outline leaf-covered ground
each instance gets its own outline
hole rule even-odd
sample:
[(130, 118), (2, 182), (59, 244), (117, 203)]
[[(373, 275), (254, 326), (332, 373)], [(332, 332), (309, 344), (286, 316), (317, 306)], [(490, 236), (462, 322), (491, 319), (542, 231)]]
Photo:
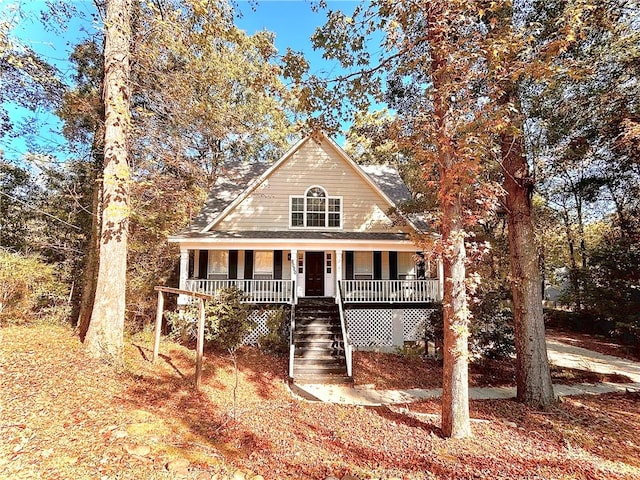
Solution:
[(243, 350), (240, 362), (241, 371), (236, 420), (231, 419), (233, 374), (228, 359), (206, 355), (204, 387), (199, 393), (192, 388), (193, 352), (169, 342), (163, 343), (161, 360), (155, 365), (150, 364), (149, 338), (134, 338), (127, 347), (127, 364), (120, 372), (86, 357), (72, 330), (63, 327), (35, 326), (0, 328), (0, 479), (166, 479), (255, 478), (258, 474), (267, 479), (323, 479), (330, 474), (339, 477), (351, 473), (359, 478), (412, 479), (640, 479), (640, 398), (632, 394), (569, 398), (546, 412), (534, 411), (512, 401), (479, 401), (471, 403), (474, 438), (463, 440), (443, 440), (438, 425), (439, 402), (432, 401), (395, 408), (366, 408), (310, 403), (292, 398), (285, 385), (286, 360), (272, 358), (250, 349)]
[[(402, 389), (419, 388), (430, 389), (442, 387), (442, 362), (417, 355), (410, 356), (395, 354), (358, 351), (354, 353), (354, 380), (357, 385), (372, 385), (377, 389)], [(469, 367), (469, 383), (471, 387), (495, 387), (515, 385), (515, 360), (509, 358), (504, 360), (487, 360), (471, 363)], [(628, 377), (618, 374), (605, 374), (551, 365), (551, 372), (553, 383), (560, 384), (595, 383), (605, 382), (622, 383), (631, 383)], [(402, 371), (402, 375), (397, 374)]]

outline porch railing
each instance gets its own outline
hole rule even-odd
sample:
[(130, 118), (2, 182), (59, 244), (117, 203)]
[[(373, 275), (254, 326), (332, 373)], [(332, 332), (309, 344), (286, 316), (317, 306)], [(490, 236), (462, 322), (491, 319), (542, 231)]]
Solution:
[(353, 345), (351, 341), (344, 311), (344, 304), (342, 296), (342, 285), (339, 283), (337, 291), (337, 301), (339, 310), (339, 314), (344, 348), (347, 373), (348, 378), (353, 376), (352, 360), (353, 354)]
[(224, 288), (235, 287), (244, 292), (245, 296), (244, 301), (248, 303), (293, 303), (293, 281), (289, 280), (272, 280), (238, 279), (218, 280), (196, 279), (188, 279), (186, 283), (186, 289), (190, 291), (204, 293), (210, 295), (215, 295), (217, 291)]
[(428, 279), (424, 280), (341, 280), (342, 294), (344, 303), (419, 303), (440, 302), (442, 299), (438, 279)]

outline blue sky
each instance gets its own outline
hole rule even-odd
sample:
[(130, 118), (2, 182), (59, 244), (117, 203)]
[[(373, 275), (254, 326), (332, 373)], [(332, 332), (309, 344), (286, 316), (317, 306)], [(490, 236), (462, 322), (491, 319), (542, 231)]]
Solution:
[[(238, 1), (238, 10), (243, 14), (236, 22), (239, 27), (251, 34), (260, 30), (268, 30), (276, 33), (276, 45), (280, 53), (284, 53), (288, 47), (304, 53), (313, 73), (327, 72), (334, 75), (338, 70), (337, 65), (323, 60), (320, 52), (315, 52), (311, 45), (310, 37), (318, 26), (325, 22), (326, 11), (313, 12), (309, 0), (262, 0), (252, 9), (249, 1)], [(84, 14), (84, 19), (72, 19), (66, 29), (44, 28), (40, 21), (38, 12), (47, 8), (45, 0), (0, 0), (0, 15), (19, 18), (13, 33), (24, 44), (34, 49), (46, 60), (54, 64), (65, 74), (70, 74), (69, 64), (67, 58), (74, 45), (90, 32), (94, 32), (101, 27), (92, 23), (91, 14), (95, 12), (92, 0), (79, 0), (67, 2), (80, 13)], [(55, 142), (62, 140), (53, 133), (60, 126), (56, 118), (46, 112), (36, 112), (35, 116), (46, 125), (41, 130), (41, 136)], [(5, 137), (0, 142), (0, 149), (4, 151), (7, 158), (17, 159), (28, 150), (22, 139), (9, 139)], [(358, 2), (354, 0), (328, 1), (328, 9), (351, 12)], [(35, 115), (22, 109), (10, 106), (8, 109), (14, 120)], [(15, 5), (20, 5), (23, 15), (19, 17), (11, 11)], [(341, 144), (343, 139), (337, 138)]]

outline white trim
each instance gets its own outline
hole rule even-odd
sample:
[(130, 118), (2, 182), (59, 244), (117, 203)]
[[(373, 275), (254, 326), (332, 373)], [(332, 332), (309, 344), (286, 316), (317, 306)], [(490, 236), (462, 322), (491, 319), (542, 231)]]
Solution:
[(180, 253), (179, 276), (179, 289), (186, 289), (186, 282), (188, 278), (189, 256), (189, 249), (181, 245)]
[[(334, 231), (339, 231), (343, 229), (344, 211), (344, 201), (343, 196), (328, 196), (325, 188), (318, 185), (315, 185), (308, 188), (303, 196), (297, 195), (289, 195), (289, 229), (293, 230), (316, 231), (323, 231), (327, 230)], [(325, 193), (325, 208), (324, 212), (325, 216), (325, 222), (326, 226), (307, 226), (307, 213), (309, 212), (307, 209), (307, 197), (306, 193), (312, 188), (321, 188)], [(292, 223), (292, 202), (293, 198), (303, 198), (303, 211), (295, 213), (302, 213), (303, 217), (303, 226), (294, 226)], [(340, 201), (339, 221), (339, 226), (332, 227), (328, 225), (329, 221), (329, 215), (337, 212), (331, 212), (329, 209), (329, 201), (336, 199)]]
[[(325, 198), (328, 198), (329, 196), (327, 191), (323, 186), (319, 185), (311, 185), (305, 190), (304, 197), (307, 197), (310, 190), (314, 188), (318, 188), (322, 190), (324, 193)], [(314, 198), (316, 197), (311, 197)]]
[(276, 249), (285, 250), (289, 249), (306, 250), (352, 250), (379, 251), (390, 250), (416, 252), (416, 245), (410, 240), (358, 240), (346, 239), (342, 240), (324, 239), (311, 239), (307, 240), (301, 239), (256, 239), (248, 238), (244, 239), (234, 238), (215, 239), (209, 238), (193, 239), (174, 240), (175, 243), (179, 243), (181, 248), (192, 249), (214, 249), (261, 250)]

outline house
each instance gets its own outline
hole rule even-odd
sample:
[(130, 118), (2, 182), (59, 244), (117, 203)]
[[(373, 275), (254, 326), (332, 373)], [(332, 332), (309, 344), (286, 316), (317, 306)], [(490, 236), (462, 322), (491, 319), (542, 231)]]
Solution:
[(424, 323), (442, 297), (443, 278), (441, 262), (430, 260), (417, 251), (411, 235), (418, 229), (409, 219), (398, 220), (395, 208), (412, 197), (396, 169), (386, 166), (359, 166), (331, 139), (320, 133), (302, 139), (272, 165), (237, 163), (222, 171), (201, 212), (186, 229), (168, 239), (180, 246), (180, 289), (212, 293), (232, 284), (245, 292), (247, 301), (259, 307), (254, 314), (264, 329), (264, 311), (278, 304), (291, 308), (291, 345), (290, 376), (295, 379), (323, 374), (351, 377), (351, 352), (353, 347), (393, 348), (424, 337)]

